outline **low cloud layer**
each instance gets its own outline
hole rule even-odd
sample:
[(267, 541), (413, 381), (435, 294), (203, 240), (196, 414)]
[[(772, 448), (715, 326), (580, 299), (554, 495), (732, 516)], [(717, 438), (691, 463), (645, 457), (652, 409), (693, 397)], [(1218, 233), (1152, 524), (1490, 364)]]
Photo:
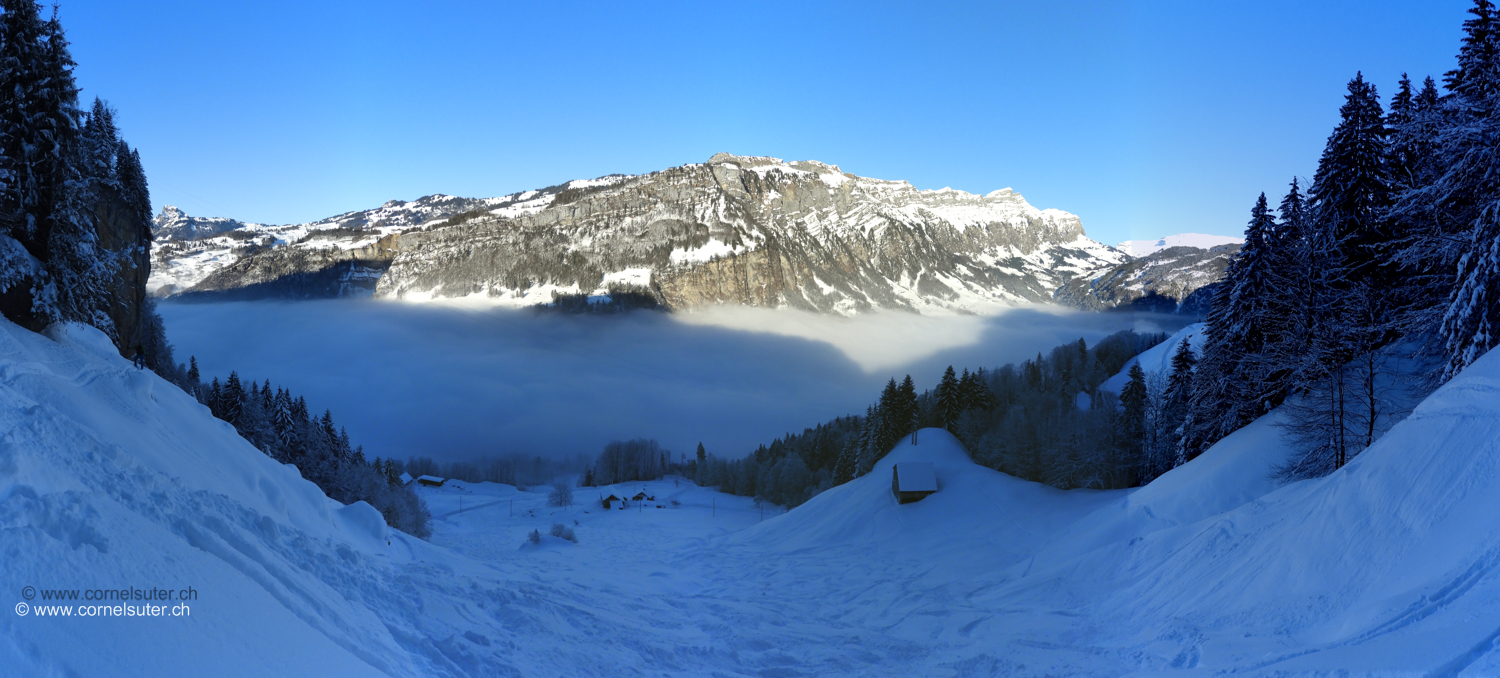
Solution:
[(862, 412), (888, 377), (911, 373), (920, 388), (932, 386), (944, 365), (991, 367), (1029, 357), (1081, 336), (1092, 342), (1119, 329), (1173, 329), (1175, 319), (1143, 320), (1134, 316), (1020, 309), (997, 316), (926, 317), (902, 313), (881, 313), (849, 319), (784, 310), (732, 308), (673, 315), (650, 313), (595, 317), (360, 300), (167, 305), (160, 307), (181, 360), (195, 354), (206, 379), (236, 370), (243, 377), (289, 387), (318, 412), (328, 408), (369, 455), (407, 457), (418, 454), (449, 461), (512, 452), (550, 456), (597, 452), (609, 440), (651, 436), (676, 453), (690, 453), (700, 440), (717, 455), (740, 456), (775, 437), (844, 414)]

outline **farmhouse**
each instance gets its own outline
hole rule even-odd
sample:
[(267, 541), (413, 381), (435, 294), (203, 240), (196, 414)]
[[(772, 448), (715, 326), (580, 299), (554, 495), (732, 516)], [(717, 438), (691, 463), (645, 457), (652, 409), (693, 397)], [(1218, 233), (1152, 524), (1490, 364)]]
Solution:
[(622, 501), (622, 498), (612, 494), (611, 495), (601, 500), (602, 507), (607, 510), (612, 508), (612, 503), (618, 501)]
[(892, 490), (899, 503), (903, 504), (918, 501), (937, 491), (937, 486), (933, 464), (929, 462), (898, 462), (893, 467), (893, 475)]
[(416, 481), (423, 486), (440, 487), (444, 485), (446, 479), (428, 475), (424, 475), (417, 478)]

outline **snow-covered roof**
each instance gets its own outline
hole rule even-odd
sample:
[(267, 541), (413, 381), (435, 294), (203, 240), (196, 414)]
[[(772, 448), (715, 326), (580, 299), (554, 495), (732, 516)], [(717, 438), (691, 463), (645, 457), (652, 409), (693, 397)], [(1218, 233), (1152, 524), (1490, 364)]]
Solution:
[(422, 475), (416, 480), (421, 481), (437, 483), (442, 483), (446, 481), (442, 478), (430, 475)]
[(937, 492), (937, 486), (933, 464), (929, 462), (900, 462), (894, 465), (898, 490), (902, 492)]
[(408, 473), (402, 473), (399, 477), (400, 481), (404, 484), (410, 484), (413, 480), (412, 476)]

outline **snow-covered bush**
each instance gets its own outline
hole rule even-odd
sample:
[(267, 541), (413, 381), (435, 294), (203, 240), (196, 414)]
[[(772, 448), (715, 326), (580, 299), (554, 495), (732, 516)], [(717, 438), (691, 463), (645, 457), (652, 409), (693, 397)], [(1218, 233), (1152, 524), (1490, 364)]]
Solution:
[(573, 529), (561, 523), (553, 524), (551, 532), (553, 536), (568, 540), (576, 544), (578, 541)]
[(560, 479), (554, 482), (552, 491), (549, 494), (548, 502), (550, 506), (559, 507), (564, 507), (571, 506), (573, 502), (573, 496), (571, 484), (568, 480)]
[(528, 541), (533, 544), (539, 544), (541, 540), (541, 536), (539, 530), (533, 530), (528, 537)]

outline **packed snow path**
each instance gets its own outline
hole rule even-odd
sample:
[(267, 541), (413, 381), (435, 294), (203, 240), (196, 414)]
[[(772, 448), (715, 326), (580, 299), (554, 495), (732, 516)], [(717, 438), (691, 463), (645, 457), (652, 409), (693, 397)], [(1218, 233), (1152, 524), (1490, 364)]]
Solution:
[[(749, 501), (670, 480), (577, 491), (572, 508), (548, 508), (545, 491), (463, 483), (425, 492), (437, 519), (431, 544), (388, 531), (368, 506), (331, 503), (295, 472), (255, 451), (187, 395), (118, 357), (103, 335), (83, 327), (56, 327), (43, 337), (0, 321), (0, 592), (9, 593), (0, 622), (0, 675), (785, 676), (842, 675), (1476, 675), (1500, 675), (1500, 416), (1500, 354), (1488, 355), (1431, 397), (1348, 467), (1324, 479), (1278, 486), (1267, 475), (1285, 456), (1274, 413), (1221, 442), (1197, 460), (1136, 491), (1064, 493), (977, 467), (946, 432), (923, 430), (920, 445), (902, 444), (863, 478), (824, 493), (791, 512), (761, 511)], [(196, 590), (190, 617), (58, 617), (12, 611), (27, 586), (39, 589), (171, 588)], [(933, 462), (941, 489), (921, 502), (899, 506), (889, 494), (890, 465), (903, 459)], [(634, 494), (644, 488), (656, 501), (604, 512), (595, 494)], [(545, 535), (556, 522), (574, 528), (578, 544)]]

